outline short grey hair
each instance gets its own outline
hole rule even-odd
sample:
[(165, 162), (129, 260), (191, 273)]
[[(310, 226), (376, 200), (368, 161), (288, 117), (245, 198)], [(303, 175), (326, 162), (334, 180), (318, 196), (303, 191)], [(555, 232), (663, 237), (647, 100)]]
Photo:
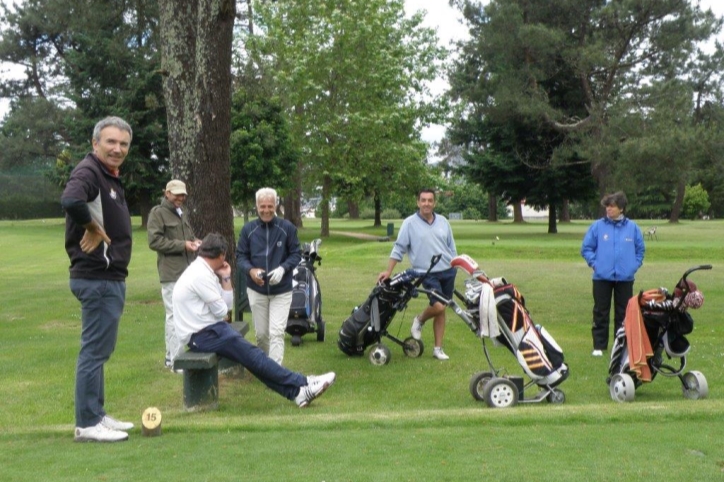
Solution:
[(107, 127), (115, 127), (120, 130), (128, 132), (132, 141), (133, 134), (132, 130), (129, 124), (120, 117), (112, 116), (108, 116), (97, 123), (94, 128), (93, 133), (93, 140), (99, 143), (100, 139), (101, 131)]
[(261, 199), (272, 198), (274, 199), (275, 206), (278, 200), (277, 192), (274, 188), (265, 187), (260, 189), (256, 193), (256, 203), (258, 204)]

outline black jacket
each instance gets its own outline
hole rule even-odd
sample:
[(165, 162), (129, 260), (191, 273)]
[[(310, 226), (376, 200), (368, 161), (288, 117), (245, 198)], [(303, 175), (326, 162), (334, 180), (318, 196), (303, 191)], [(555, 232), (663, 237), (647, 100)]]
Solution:
[[(289, 221), (275, 217), (268, 223), (264, 223), (259, 219), (249, 222), (242, 228), (239, 238), (236, 251), (237, 268), (241, 270), (247, 277), (246, 282), (247, 287), (262, 294), (271, 295), (279, 294), (291, 291), (292, 287), (293, 270), (301, 260), (301, 254), (296, 227)], [(279, 284), (272, 286), (267, 283), (260, 287), (250, 278), (249, 271), (253, 268), (261, 268), (267, 273), (282, 265), (286, 273)]]
[[(66, 212), (65, 248), (70, 260), (70, 278), (122, 281), (126, 279), (131, 256), (132, 240), (131, 220), (122, 184), (119, 178), (111, 174), (101, 162), (92, 154), (88, 154), (73, 170), (61, 198), (61, 203)], [(88, 223), (93, 219), (104, 229), (111, 240), (110, 246), (103, 242), (90, 254), (83, 253), (79, 244), (85, 232), (83, 225)]]

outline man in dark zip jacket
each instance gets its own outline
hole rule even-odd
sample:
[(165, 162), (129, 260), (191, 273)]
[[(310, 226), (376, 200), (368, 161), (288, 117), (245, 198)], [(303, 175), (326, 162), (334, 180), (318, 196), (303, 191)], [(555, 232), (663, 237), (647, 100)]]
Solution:
[(70, 289), (81, 304), (81, 340), (76, 369), (75, 402), (75, 441), (113, 442), (125, 440), (134, 424), (117, 420), (106, 414), (104, 407), (104, 365), (115, 349), (120, 319), (125, 303), (126, 280), (131, 254), (132, 240), (131, 221), (122, 184), (119, 178), (119, 169), (129, 151), (132, 134), (130, 126), (119, 117), (108, 117), (95, 124), (92, 141), (93, 152), (87, 155), (73, 170), (61, 198), (61, 203), (66, 213), (65, 247), (70, 260)]
[(276, 217), (277, 194), (275, 190), (270, 188), (262, 188), (256, 192), (256, 204), (258, 219), (247, 223), (241, 230), (236, 251), (237, 268), (246, 275), (247, 293), (255, 329), (257, 345), (275, 361), (281, 365), (283, 361), (284, 349), (284, 335), (292, 299), (292, 291), (293, 271), (301, 260), (301, 254), (296, 227), (289, 221)]

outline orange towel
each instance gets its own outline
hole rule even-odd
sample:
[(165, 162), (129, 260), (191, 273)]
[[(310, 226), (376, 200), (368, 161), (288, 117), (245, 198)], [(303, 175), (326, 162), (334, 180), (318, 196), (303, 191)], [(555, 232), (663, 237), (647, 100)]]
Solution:
[(653, 356), (653, 351), (643, 321), (639, 304), (638, 296), (634, 296), (629, 300), (624, 321), (624, 327), (626, 336), (629, 355), (629, 364), (630, 368), (642, 382), (649, 382), (652, 380), (650, 367), (648, 365), (647, 360)]

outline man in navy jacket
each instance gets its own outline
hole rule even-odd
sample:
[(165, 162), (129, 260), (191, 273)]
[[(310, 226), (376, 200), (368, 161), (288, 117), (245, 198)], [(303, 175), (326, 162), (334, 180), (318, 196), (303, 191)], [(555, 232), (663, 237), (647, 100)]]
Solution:
[(301, 260), (301, 254), (296, 227), (289, 221), (276, 217), (277, 194), (275, 190), (270, 188), (262, 188), (256, 192), (256, 204), (258, 219), (247, 223), (241, 230), (236, 251), (237, 266), (246, 276), (247, 293), (256, 335), (257, 345), (275, 361), (281, 365), (283, 361), (284, 349), (284, 335), (292, 299), (293, 271)]

